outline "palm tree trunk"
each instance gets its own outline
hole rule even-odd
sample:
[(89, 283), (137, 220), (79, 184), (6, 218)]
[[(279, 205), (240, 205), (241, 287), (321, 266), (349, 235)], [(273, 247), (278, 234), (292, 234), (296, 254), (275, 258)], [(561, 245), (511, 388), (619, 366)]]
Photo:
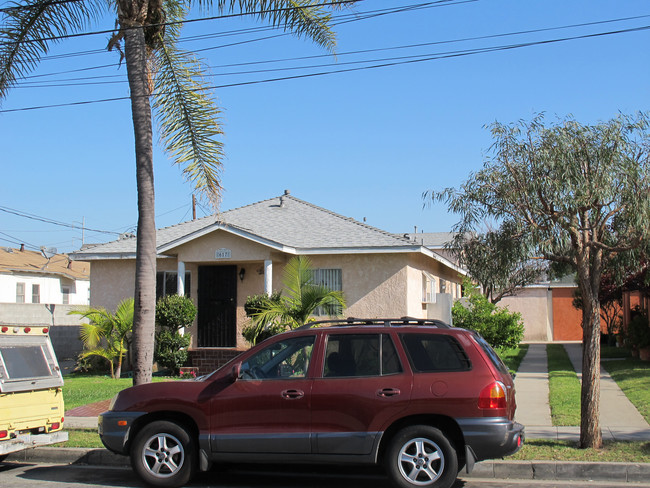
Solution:
[(142, 29), (126, 29), (124, 41), (126, 63), (131, 99), (131, 104), (135, 138), (136, 170), (138, 201), (138, 216), (135, 283), (133, 342), (134, 350), (133, 381), (135, 385), (150, 382), (152, 375), (154, 340), (156, 264), (156, 241), (152, 133), (152, 121), (144, 33)]

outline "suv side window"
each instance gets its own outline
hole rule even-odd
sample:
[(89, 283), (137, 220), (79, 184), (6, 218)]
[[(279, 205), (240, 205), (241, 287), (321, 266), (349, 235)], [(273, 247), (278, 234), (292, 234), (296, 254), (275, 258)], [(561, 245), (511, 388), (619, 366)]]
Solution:
[(315, 336), (291, 338), (271, 344), (254, 355), (242, 364), (241, 369), (242, 379), (252, 379), (305, 378), (313, 349)]
[(331, 334), (328, 338), (325, 356), (324, 377), (352, 377), (375, 376), (394, 374), (402, 372), (402, 368), (397, 353), (396, 349), (390, 336), (386, 334), (361, 334), (355, 335), (351, 334), (341, 335)]
[(402, 334), (401, 339), (408, 356), (411, 366), (415, 372), (467, 371), (471, 369), (471, 363), (467, 355), (462, 347), (456, 339), (450, 336), (442, 334)]

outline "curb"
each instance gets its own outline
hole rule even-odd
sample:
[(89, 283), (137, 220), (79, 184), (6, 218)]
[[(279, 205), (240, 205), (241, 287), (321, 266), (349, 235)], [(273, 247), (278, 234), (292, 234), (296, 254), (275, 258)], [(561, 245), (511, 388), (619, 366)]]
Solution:
[[(471, 474), (461, 471), (458, 477), (462, 479), (473, 478), (491, 479), (548, 480), (608, 481), (636, 483), (647, 483), (650, 478), (650, 463), (615, 463), (547, 461), (483, 461), (476, 464)], [(105, 449), (39, 447), (11, 454), (7, 457), (7, 461), (61, 464), (77, 464), (118, 467), (130, 467), (129, 457), (115, 454)]]
[(647, 483), (650, 478), (650, 463), (590, 462), (533, 460), (535, 461), (483, 461), (476, 464), (471, 474), (463, 472), (459, 473), (459, 478), (487, 478), (529, 480), (543, 480), (552, 481), (556, 480), (607, 481), (638, 483)]

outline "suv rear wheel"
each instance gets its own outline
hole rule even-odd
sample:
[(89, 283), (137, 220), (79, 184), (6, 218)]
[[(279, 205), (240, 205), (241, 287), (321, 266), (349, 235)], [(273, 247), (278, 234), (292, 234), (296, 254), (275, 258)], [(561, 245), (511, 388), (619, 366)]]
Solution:
[(167, 488), (174, 488), (187, 484), (196, 469), (197, 461), (196, 443), (186, 430), (178, 424), (168, 421), (156, 421), (147, 425), (137, 434), (130, 453), (132, 467), (145, 482), (151, 485)]
[(449, 488), (455, 481), (458, 471), (458, 464), (457, 453), (446, 436), (439, 429), (425, 425), (416, 425), (404, 429), (397, 433), (391, 442), (386, 453), (386, 469), (392, 481), (397, 487), (404, 488), (422, 487), (431, 488)]

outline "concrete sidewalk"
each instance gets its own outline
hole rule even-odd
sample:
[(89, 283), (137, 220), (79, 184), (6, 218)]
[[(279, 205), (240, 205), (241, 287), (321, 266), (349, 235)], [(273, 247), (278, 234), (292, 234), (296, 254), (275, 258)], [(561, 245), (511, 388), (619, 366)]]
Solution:
[[(526, 437), (530, 439), (535, 438), (578, 441), (580, 434), (580, 427), (556, 427), (552, 425), (548, 400), (548, 380), (546, 344), (530, 344), (528, 352), (521, 364), (515, 379), (515, 386), (517, 393), (517, 405), (516, 420), (526, 426)], [(601, 429), (604, 440), (627, 441), (650, 441), (650, 426), (627, 398), (605, 369), (601, 367)], [(581, 377), (582, 352), (580, 343), (566, 343), (564, 346), (580, 379)]]

